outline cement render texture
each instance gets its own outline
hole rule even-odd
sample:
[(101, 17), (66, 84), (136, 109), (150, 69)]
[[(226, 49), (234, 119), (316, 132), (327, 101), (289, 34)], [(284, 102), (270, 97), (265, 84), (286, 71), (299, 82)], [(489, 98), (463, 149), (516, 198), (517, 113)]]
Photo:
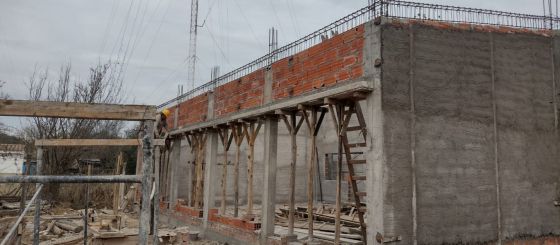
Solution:
[(410, 118), (409, 113), (410, 109), (409, 88), (409, 32), (405, 29), (383, 28), (382, 36), (384, 41), (383, 56), (383, 71), (382, 88), (383, 96), (382, 100), (385, 117), (384, 127), (385, 135), (385, 146), (386, 164), (384, 206), (384, 226), (386, 235), (401, 235), (403, 244), (412, 244), (412, 181), (410, 139)]
[(552, 76), (551, 38), (539, 36), (522, 35), (514, 36), (501, 34), (494, 36), (495, 46), (497, 119), (499, 140), (498, 144), (502, 208), (502, 217), (503, 235), (508, 238), (516, 238), (522, 236), (537, 236), (547, 234), (560, 234), (560, 223), (556, 217), (560, 215), (560, 210), (552, 204), (558, 197), (558, 175), (560, 171), (560, 166), (558, 161), (559, 143), (557, 130), (555, 126), (554, 95)]
[[(402, 244), (412, 244), (414, 240), (413, 215), (417, 217), (416, 239), (418, 244), (459, 244), (497, 241), (499, 237), (503, 240), (559, 234), (560, 223), (556, 218), (560, 212), (553, 204), (558, 194), (558, 135), (555, 126), (554, 93), (552, 75), (551, 38), (530, 34), (509, 34), (485, 33), (461, 30), (438, 29), (423, 25), (414, 24), (401, 26), (385, 25), (383, 31), (383, 100), (386, 164), (384, 212), (385, 235), (402, 235)], [(413, 179), (416, 181), (416, 211), (412, 207)], [(415, 171), (410, 165), (414, 159)]]

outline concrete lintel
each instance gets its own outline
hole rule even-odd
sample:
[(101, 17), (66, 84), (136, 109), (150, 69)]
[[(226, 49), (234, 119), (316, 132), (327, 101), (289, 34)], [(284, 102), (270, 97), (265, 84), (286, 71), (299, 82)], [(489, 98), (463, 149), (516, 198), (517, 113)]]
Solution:
[(230, 116), (222, 118), (207, 121), (191, 125), (174, 130), (169, 134), (175, 135), (203, 128), (213, 127), (213, 125), (224, 124), (241, 119), (254, 117), (267, 114), (273, 114), (276, 110), (281, 109), (295, 108), (299, 104), (308, 103), (315, 100), (317, 104), (323, 104), (324, 97), (334, 98), (345, 97), (351, 95), (355, 92), (371, 92), (373, 89), (371, 82), (359, 80), (361, 81), (346, 82), (335, 86), (318, 89), (312, 93), (278, 101), (259, 107), (242, 111)]

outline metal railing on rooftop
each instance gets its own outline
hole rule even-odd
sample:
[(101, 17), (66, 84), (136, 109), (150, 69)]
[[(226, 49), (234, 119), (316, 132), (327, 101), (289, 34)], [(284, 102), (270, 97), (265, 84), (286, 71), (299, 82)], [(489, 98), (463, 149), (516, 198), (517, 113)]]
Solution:
[(271, 65), (274, 61), (288, 57), (320, 43), (325, 39), (337, 34), (347, 31), (380, 16), (395, 18), (413, 19), (459, 23), (490, 25), (541, 30), (560, 28), (560, 19), (556, 17), (525, 14), (491, 10), (443, 5), (411, 2), (396, 0), (376, 0), (372, 4), (358, 10), (326, 26), (255, 60), (185, 93), (158, 106), (158, 110), (173, 105), (210, 91), (219, 86)]

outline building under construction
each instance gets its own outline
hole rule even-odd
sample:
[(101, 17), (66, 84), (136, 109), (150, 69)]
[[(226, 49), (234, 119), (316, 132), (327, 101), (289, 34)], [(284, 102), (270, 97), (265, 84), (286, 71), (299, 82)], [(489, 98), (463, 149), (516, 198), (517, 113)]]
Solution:
[[(139, 183), (140, 227), (137, 234), (140, 245), (161, 240), (149, 238), (149, 227), (185, 225), (203, 237), (231, 244), (431, 244), (560, 244), (560, 180), (558, 107), (560, 59), (559, 18), (400, 1), (375, 1), (369, 5), (321, 29), (163, 104), (158, 109), (170, 108), (170, 140), (152, 139), (151, 127), (147, 128), (142, 142), (135, 141), (144, 156), (135, 176), (47, 177), (0, 177), (1, 182), (126, 182)], [(104, 105), (63, 105), (1, 101), (0, 115), (66, 117), (144, 121), (151, 122), (156, 114), (155, 107)], [(38, 144), (38, 154), (52, 142), (47, 139)], [(122, 117), (109, 113), (127, 111)], [(40, 173), (40, 157), (36, 169)]]

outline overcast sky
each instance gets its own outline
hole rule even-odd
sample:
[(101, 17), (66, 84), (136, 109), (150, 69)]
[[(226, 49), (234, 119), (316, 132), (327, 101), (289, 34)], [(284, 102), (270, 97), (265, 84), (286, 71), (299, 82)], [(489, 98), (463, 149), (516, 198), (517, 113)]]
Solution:
[[(126, 102), (157, 105), (176, 96), (178, 84), (185, 84), (186, 74), (190, 10), (190, 0), (1, 0), (0, 5), (0, 80), (6, 82), (3, 92), (13, 99), (27, 99), (27, 81), (35, 68), (42, 69), (48, 68), (54, 80), (61, 64), (72, 63), (74, 77), (86, 79), (88, 75), (88, 67), (121, 56), (128, 46), (127, 64), (124, 78)], [(223, 74), (265, 54), (268, 49), (268, 28), (273, 27), (279, 29), (279, 46), (286, 44), (367, 5), (367, 0), (199, 0), (199, 24), (205, 23), (199, 30), (197, 55), (196, 80), (199, 85), (209, 80), (211, 67), (218, 64)], [(421, 0), (417, 2), (435, 3), (537, 14), (542, 14), (542, 0)], [(9, 118), (0, 118), (0, 122), (16, 127), (21, 124), (19, 119)]]

